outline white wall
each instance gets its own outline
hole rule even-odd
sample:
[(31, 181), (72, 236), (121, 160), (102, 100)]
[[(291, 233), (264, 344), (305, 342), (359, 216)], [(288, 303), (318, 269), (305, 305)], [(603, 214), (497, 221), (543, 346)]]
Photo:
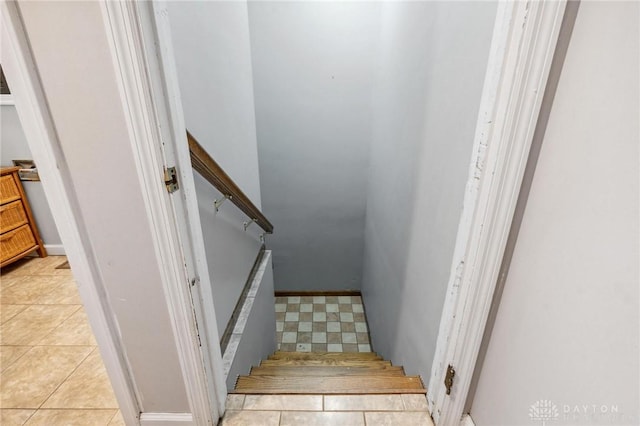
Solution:
[(119, 91), (99, 2), (25, 2), (19, 4), (22, 18), (65, 160), (59, 166), (63, 173), (70, 173), (83, 221), (79, 226), (84, 229), (91, 244), (91, 254), (99, 267), (100, 277), (105, 286), (105, 301), (112, 309), (124, 347), (126, 359), (138, 392), (143, 412), (190, 412), (159, 272), (160, 268), (153, 249), (149, 220), (146, 213)]
[(249, 8), (261, 182), (264, 211), (275, 227), (275, 234), (268, 239), (269, 247), (273, 249), (276, 290), (318, 290), (359, 289), (361, 283), (369, 142), (371, 129), (371, 96), (378, 29), (379, 5), (375, 3), (325, 2), (250, 2)]
[[(246, 2), (187, 2), (168, 2), (173, 45), (186, 124), (188, 129), (253, 202), (260, 209), (261, 203), (253, 93), (252, 73), (247, 8)], [(246, 233), (242, 224), (249, 219), (228, 200), (216, 214), (213, 204), (214, 199), (222, 198), (221, 194), (199, 175), (195, 173), (196, 190), (209, 270), (213, 287), (214, 301), (219, 335), (223, 333), (249, 275), (261, 245), (259, 238), (260, 228), (253, 224)]]
[(496, 2), (399, 2), (384, 4), (375, 90), (371, 158), (368, 180), (363, 283), (362, 289), (374, 349), (397, 364), (404, 365), (408, 373), (429, 377), (462, 205), (479, 105), (496, 10)]
[[(0, 108), (0, 164), (3, 166), (13, 166), (12, 160), (33, 159), (14, 105), (2, 105)], [(58, 249), (57, 254), (61, 254), (60, 250), (63, 250), (61, 240), (46, 199), (41, 183), (32, 181), (23, 181), (22, 184), (26, 193), (30, 206), (35, 217), (36, 223), (45, 246), (54, 246)]]
[[(476, 426), (521, 425), (532, 424), (528, 408), (539, 400), (548, 400), (557, 406), (559, 417), (552, 423), (559, 425), (640, 424), (639, 361), (639, 202), (640, 90), (638, 77), (640, 73), (640, 4), (633, 2), (582, 2), (560, 79), (519, 236), (471, 411)], [(618, 413), (601, 413), (615, 407)]]

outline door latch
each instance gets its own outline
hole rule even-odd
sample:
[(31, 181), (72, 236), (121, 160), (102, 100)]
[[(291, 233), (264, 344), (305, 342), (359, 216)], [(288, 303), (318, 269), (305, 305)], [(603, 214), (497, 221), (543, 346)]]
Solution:
[(446, 389), (446, 394), (449, 395), (451, 394), (451, 389), (453, 385), (453, 381), (455, 374), (455, 370), (452, 365), (448, 365), (445, 377), (444, 382)]
[(164, 182), (168, 192), (172, 193), (178, 190), (179, 186), (177, 176), (177, 172), (175, 167), (169, 167), (164, 169)]

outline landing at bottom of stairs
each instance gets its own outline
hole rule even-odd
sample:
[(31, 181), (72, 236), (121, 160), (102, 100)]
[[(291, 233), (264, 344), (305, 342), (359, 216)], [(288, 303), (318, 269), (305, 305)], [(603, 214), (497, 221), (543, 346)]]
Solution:
[(275, 395), (229, 394), (227, 401), (227, 410), (221, 425), (226, 426), (295, 426), (382, 426), (434, 426), (428, 411), (425, 395), (421, 394), (333, 395)]

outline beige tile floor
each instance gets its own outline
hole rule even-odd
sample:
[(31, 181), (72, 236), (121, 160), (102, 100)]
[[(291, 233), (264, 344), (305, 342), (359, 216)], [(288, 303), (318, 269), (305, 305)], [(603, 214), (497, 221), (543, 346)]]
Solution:
[(221, 426), (251, 426), (255, 425), (274, 426), (382, 426), (433, 426), (424, 395), (247, 395), (228, 395), (226, 412)]
[(67, 259), (59, 256), (23, 259), (1, 270), (0, 274), (0, 422), (3, 426), (24, 425), (83, 425), (124, 425), (123, 421), (85, 312), (78, 294), (76, 285), (70, 269), (55, 269)]

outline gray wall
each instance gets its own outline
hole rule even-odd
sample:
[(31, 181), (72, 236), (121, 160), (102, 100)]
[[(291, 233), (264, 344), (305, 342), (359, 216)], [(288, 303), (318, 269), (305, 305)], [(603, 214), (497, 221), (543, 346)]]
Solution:
[[(183, 108), (187, 127), (203, 146), (257, 206), (261, 205), (254, 109), (251, 60), (247, 8), (246, 2), (189, 2), (169, 2), (169, 15)], [(261, 245), (259, 240), (260, 228), (253, 224), (246, 233), (242, 223), (249, 219), (229, 201), (222, 205), (218, 213), (214, 210), (213, 199), (221, 199), (222, 195), (196, 172), (195, 182), (209, 271), (213, 287), (214, 301), (219, 335), (223, 333), (249, 275)]]
[[(14, 105), (1, 105), (0, 110), (0, 166), (13, 166), (12, 160), (33, 159)], [(63, 248), (61, 240), (40, 182), (23, 181), (22, 183), (42, 239), (46, 246), (56, 246), (50, 248), (57, 254), (62, 254)]]
[(82, 217), (82, 226), (91, 245), (91, 254), (98, 267), (105, 290), (105, 301), (112, 309), (143, 412), (190, 412), (166, 301), (159, 274), (160, 266), (152, 248), (151, 226), (147, 216), (119, 90), (100, 5), (96, 2), (25, 2), (18, 5), (42, 84), (65, 161), (58, 165), (64, 174), (69, 172)]
[[(549, 400), (558, 408), (558, 418), (547, 424), (566, 425), (640, 425), (639, 360), (640, 309), (639, 296), (640, 169), (639, 165), (640, 117), (639, 87), (640, 63), (639, 3), (581, 2), (556, 94), (513, 258), (470, 415), (478, 426), (532, 425), (528, 409), (539, 400)], [(614, 408), (618, 409), (616, 414), (602, 413)]]
[(373, 80), (375, 49), (377, 41), (379, 5), (372, 3), (322, 2), (250, 2), (249, 7), (261, 184), (265, 214), (275, 225), (275, 234), (267, 240), (274, 254), (274, 269), (276, 290), (318, 290), (359, 289), (361, 285), (369, 142), (371, 131), (371, 95)]
[(260, 208), (261, 202), (253, 91), (251, 56), (249, 42), (249, 25), (246, 1), (207, 2), (199, 1), (168, 1), (168, 6), (175, 57), (186, 124), (188, 129), (255, 204)]
[(435, 349), (437, 335), (467, 179), (476, 122), (496, 10), (496, 3), (407, 2), (384, 4), (375, 90), (370, 170), (368, 180), (363, 283), (362, 289), (374, 349), (397, 364), (404, 365), (408, 373), (429, 377)]
[(259, 234), (262, 230), (256, 225), (252, 225), (246, 232), (243, 227), (243, 222), (247, 220), (246, 216), (227, 200), (217, 214), (212, 200), (222, 198), (222, 194), (198, 174), (194, 172), (194, 178), (207, 260), (213, 289), (214, 305), (219, 336), (221, 337), (233, 313), (235, 307), (249, 276), (261, 246), (259, 239)]

